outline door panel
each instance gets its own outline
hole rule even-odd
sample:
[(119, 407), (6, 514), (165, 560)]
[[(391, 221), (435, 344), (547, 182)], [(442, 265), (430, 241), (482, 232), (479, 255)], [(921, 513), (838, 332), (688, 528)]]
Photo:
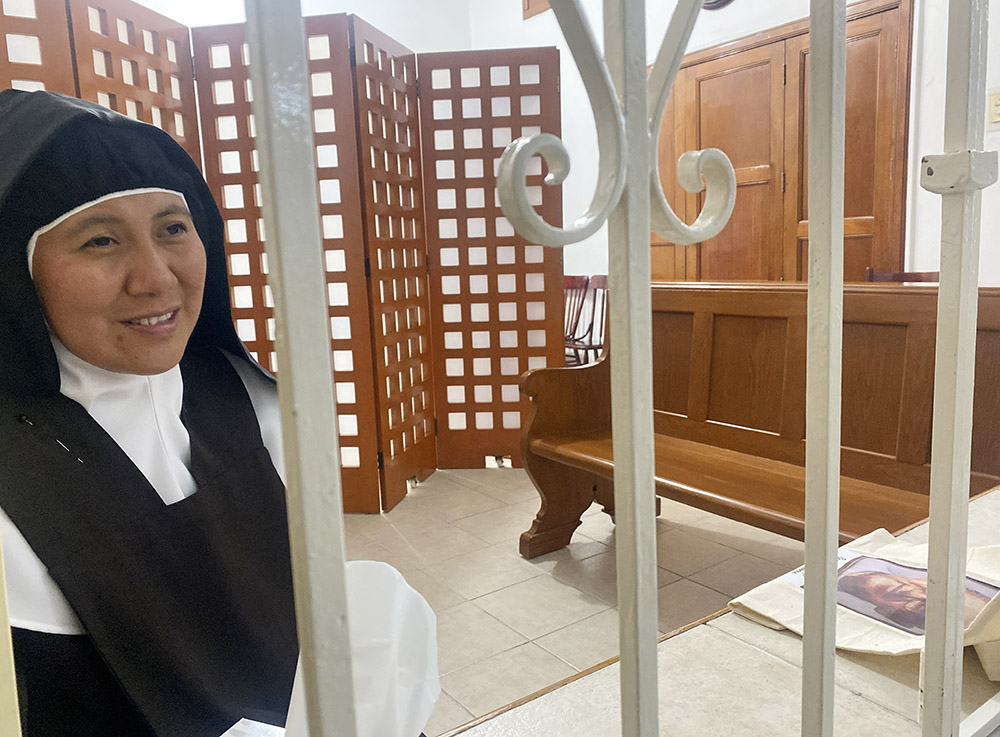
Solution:
[[(657, 151), (660, 177), (665, 197), (677, 215), (687, 222), (687, 200), (683, 189), (677, 180), (676, 169), (678, 157), (686, 150), (683, 122), (684, 116), (678, 113), (685, 108), (684, 88), (680, 74), (665, 109), (662, 121)], [(683, 246), (672, 244), (651, 231), (651, 269), (653, 281), (670, 281), (695, 280), (699, 278), (698, 264), (699, 245)]]
[[(893, 272), (902, 268), (902, 236), (901, 209), (896, 201), (903, 191), (903, 167), (894, 165), (905, 133), (905, 100), (899, 100), (899, 10), (894, 9), (848, 23), (845, 164), (845, 281), (864, 281), (865, 266)], [(788, 196), (785, 213), (784, 254), (784, 277), (790, 280), (806, 279), (808, 220), (807, 155), (809, 36), (798, 36), (786, 42), (787, 73), (785, 154)]]
[[(782, 221), (781, 164), (783, 152), (783, 43), (779, 42), (690, 67), (683, 71), (683, 82), (687, 96), (686, 115), (687, 150), (715, 147), (726, 152), (736, 169), (737, 189), (736, 205), (730, 221), (719, 236), (700, 245), (700, 279), (709, 281), (728, 280), (778, 280), (782, 270), (780, 247)], [(688, 195), (688, 220), (692, 220), (701, 208), (704, 195)]]

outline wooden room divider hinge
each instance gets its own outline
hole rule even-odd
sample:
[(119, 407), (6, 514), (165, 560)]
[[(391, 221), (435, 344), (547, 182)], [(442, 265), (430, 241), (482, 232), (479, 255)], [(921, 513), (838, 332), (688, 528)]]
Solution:
[[(70, 51), (70, 59), (71, 63), (76, 97), (81, 99), (81, 87), (73, 25), (72, 14), (72, 9), (70, 4), (70, 0), (66, 0), (65, 5)], [(193, 51), (192, 53), (192, 65), (193, 63)]]
[(418, 99), (421, 97), (421, 80), (418, 76), (415, 80), (415, 94)]
[(384, 458), (383, 454), (380, 450), (377, 454), (377, 466), (378, 470), (384, 470)]
[(784, 193), (786, 192), (786, 174), (783, 170), (781, 173), (781, 192)]
[(438, 434), (438, 419), (435, 417), (433, 420), (433, 423), (434, 433), (436, 437)]
[(356, 69), (356, 48), (353, 44), (349, 46), (349, 61), (351, 69)]
[(369, 258), (365, 256), (364, 263), (364, 271), (367, 278), (371, 278), (371, 263)]
[(783, 85), (787, 85), (787, 63), (783, 63)]

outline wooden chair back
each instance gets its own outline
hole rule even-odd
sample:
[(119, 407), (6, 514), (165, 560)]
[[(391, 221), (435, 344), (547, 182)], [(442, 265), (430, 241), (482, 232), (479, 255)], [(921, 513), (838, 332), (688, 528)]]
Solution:
[[(805, 285), (672, 283), (653, 285), (654, 422), (657, 432), (797, 464), (804, 465), (806, 309)], [(842, 432), (842, 472), (848, 476), (927, 493), (929, 473), (937, 287), (930, 286), (862, 285), (847, 285), (844, 300)], [(1000, 482), (1000, 393), (990, 389), (1000, 383), (1000, 288), (980, 290), (972, 469), (980, 491)]]
[(578, 331), (579, 335), (574, 345), (580, 356), (579, 362), (583, 364), (595, 361), (599, 356), (604, 346), (604, 340), (606, 332), (608, 281), (607, 275), (595, 275), (590, 277), (590, 283), (589, 316), (585, 325)]
[(589, 276), (569, 275), (564, 275), (564, 332), (565, 340), (569, 341), (575, 337), (585, 302), (589, 281)]

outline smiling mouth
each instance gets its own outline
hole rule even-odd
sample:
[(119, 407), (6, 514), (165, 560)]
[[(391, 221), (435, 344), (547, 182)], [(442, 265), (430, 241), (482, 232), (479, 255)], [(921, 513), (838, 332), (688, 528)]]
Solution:
[(177, 315), (178, 310), (174, 310), (160, 315), (158, 315), (138, 318), (124, 321), (125, 323), (130, 325), (151, 326), (161, 324), (167, 322)]

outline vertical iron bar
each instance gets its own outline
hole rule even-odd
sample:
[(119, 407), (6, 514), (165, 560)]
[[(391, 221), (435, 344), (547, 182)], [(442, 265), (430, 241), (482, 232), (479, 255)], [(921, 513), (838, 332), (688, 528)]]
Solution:
[(6, 586), (2, 554), (2, 541), (0, 541), (0, 629), (0, 678), (0, 735), (15, 737), (20, 735), (19, 713), (11, 634), (6, 594)]
[(330, 351), (330, 339), (313, 148), (313, 119), (309, 92), (304, 30), (300, 3), (283, 0), (246, 0), (247, 23), (262, 190), (262, 208), (268, 235), (266, 243), (275, 305), (277, 355), (280, 380), (279, 391), (287, 468), (288, 511), (298, 630), (309, 725), (311, 737), (356, 737), (356, 728), (346, 592), (345, 556), (339, 448)]
[[(930, 505), (928, 581), (925, 646), (922, 674), (922, 728), (924, 737), (952, 737), (958, 734), (960, 722), (964, 617), (964, 587), (968, 524), (968, 508), (978, 291), (978, 273), (981, 194), (977, 188), (942, 195), (942, 232), (935, 368)], [(952, 0), (949, 9), (944, 145), (946, 154), (979, 149), (983, 143), (987, 0)]]
[(649, 191), (650, 148), (647, 118), (647, 107), (644, 0), (604, 0), (605, 57), (624, 110), (628, 157), (625, 192), (609, 220), (609, 289), (611, 329), (612, 403), (615, 503), (617, 531), (617, 567), (620, 622), (622, 737), (654, 737), (658, 736), (656, 537), (652, 432), (651, 273), (649, 255), (650, 210)]
[(833, 734), (834, 670), (836, 622), (836, 568), (839, 522), (842, 328), (843, 320), (843, 238), (846, 78), (846, 0), (811, 0), (808, 118), (809, 220), (806, 447), (805, 585), (802, 700), (802, 735), (810, 737), (829, 737)]

